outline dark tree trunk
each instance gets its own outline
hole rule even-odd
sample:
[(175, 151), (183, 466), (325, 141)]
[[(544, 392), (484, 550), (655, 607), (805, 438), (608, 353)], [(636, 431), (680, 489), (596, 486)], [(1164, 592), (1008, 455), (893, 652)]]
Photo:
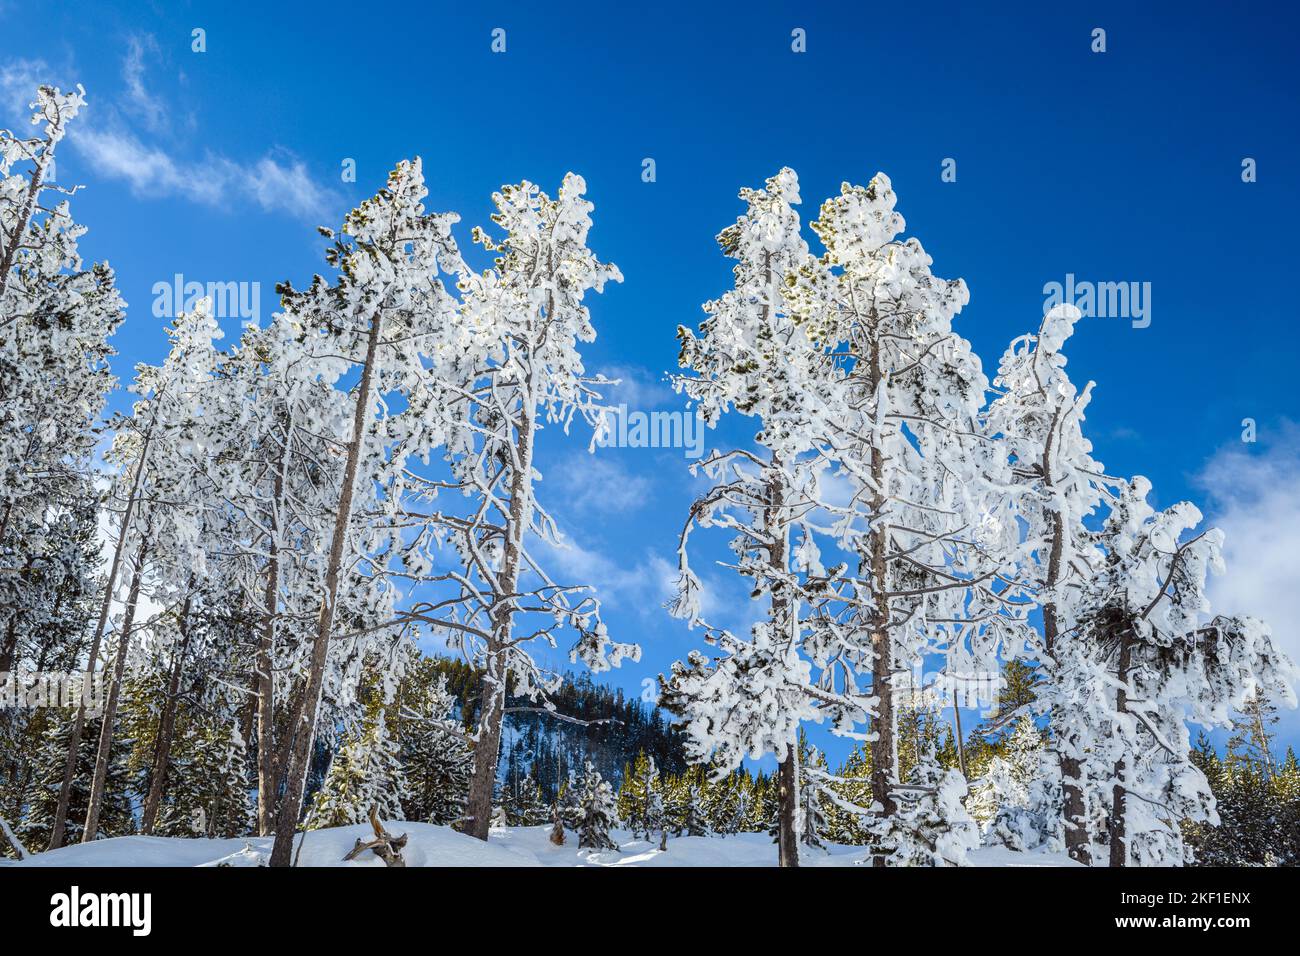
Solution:
[[(1085, 865), (1091, 865), (1091, 844), (1082, 784), (1082, 766), (1078, 759), (1065, 753), (1062, 748), (1070, 745), (1058, 733), (1054, 740), (1062, 777), (1064, 841), (1069, 858)], [(1052, 542), (1045, 585), (1050, 591), (1059, 583), (1066, 530), (1062, 514), (1057, 510), (1052, 513)], [(1059, 635), (1059, 616), (1055, 601), (1044, 604), (1043, 613), (1045, 646), (1053, 668), (1057, 666), (1055, 660)], [(1053, 440), (1061, 412), (1058, 405), (1050, 425), (1041, 465), (1044, 483), (1050, 488), (1054, 487), (1052, 456)]]
[[(1121, 759), (1115, 763), (1110, 830), (1109, 862), (1111, 867), (1123, 867), (1127, 865), (1126, 799), (1126, 789), (1123, 784), (1126, 767), (1125, 761)], [(1124, 714), (1127, 710), (1127, 684), (1132, 661), (1132, 651), (1133, 645), (1131, 632), (1126, 630), (1120, 639), (1117, 678), (1119, 685), (1116, 695), (1116, 714)]]
[[(886, 502), (883, 452), (877, 439), (871, 449), (871, 476), (878, 490), (872, 496), (873, 527), (870, 532), (868, 560), (875, 604), (871, 638), (873, 650), (872, 687), (877, 704), (872, 726), (875, 736), (870, 745), (871, 763), (871, 786), (873, 802), (881, 806), (880, 814), (885, 817), (892, 816), (896, 810), (892, 792), (897, 778), (895, 730), (895, 712), (892, 682), (893, 665), (887, 566), (888, 530), (880, 525)], [(878, 347), (872, 349), (869, 380), (873, 396), (877, 392), (882, 379)], [(883, 866), (885, 861), (877, 856), (874, 865)]]
[(254, 688), (257, 723), (258, 783), (258, 831), (260, 835), (270, 834), (274, 823), (278, 785), (276, 751), (274, 740), (275, 694), (273, 659), (280, 579), (280, 525), (292, 427), (290, 420), (281, 448), (273, 489), (273, 503), (264, 604), (264, 620), (254, 664)]
[(287, 867), (291, 863), (293, 839), (301, 812), (303, 796), (324, 680), (330, 638), (344, 560), (355, 486), (368, 422), (371, 415), (373, 373), (379, 341), (382, 316), (378, 311), (371, 320), (355, 408), (353, 426), (327, 567), (325, 589), (317, 624), (306, 685), (296, 703), (285, 742), (290, 749), (287, 758), (281, 757), (285, 772), (285, 788), (280, 802), (270, 866)]
[(481, 840), (488, 840), (509, 675), (501, 659), (501, 652), (510, 640), (514, 613), (514, 594), (518, 587), (523, 551), (523, 538), (532, 519), (532, 473), (535, 419), (534, 382), (530, 374), (521, 404), (516, 450), (519, 464), (511, 477), (511, 496), (507, 537), (499, 580), (502, 594), (496, 596), (499, 602), (493, 611), (492, 623), (480, 693), (480, 716), (474, 746), (474, 766), (469, 789), (465, 832)]
[(779, 866), (784, 867), (799, 867), (798, 834), (796, 824), (798, 809), (799, 781), (797, 745), (792, 743), (786, 759), (779, 764), (778, 775), (779, 814), (778, 825), (778, 838)]

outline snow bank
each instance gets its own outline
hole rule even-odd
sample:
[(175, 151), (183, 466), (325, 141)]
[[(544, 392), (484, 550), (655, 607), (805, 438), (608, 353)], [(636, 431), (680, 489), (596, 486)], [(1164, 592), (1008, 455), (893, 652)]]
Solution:
[[(446, 827), (395, 821), (385, 823), (389, 832), (410, 834), (405, 856), (409, 867), (629, 866), (728, 867), (775, 866), (777, 853), (769, 835), (744, 833), (727, 836), (669, 838), (667, 852), (658, 850), (658, 843), (636, 839), (626, 831), (615, 832), (620, 851), (578, 850), (576, 836), (569, 834), (565, 847), (555, 847), (548, 841), (549, 826), (494, 828), (487, 844)], [(213, 840), (134, 836), (103, 840), (35, 855), (13, 866), (167, 867), (172, 866), (262, 866), (268, 861), (272, 840), (268, 837)], [(366, 824), (308, 832), (302, 846), (299, 866), (383, 867), (382, 861), (369, 852), (346, 864), (341, 860), (359, 838), (367, 839), (373, 834)], [(969, 857), (976, 866), (1076, 866), (1063, 854), (1019, 853), (999, 847), (974, 851)], [(805, 848), (800, 858), (804, 866), (854, 866), (864, 857), (863, 848), (833, 845), (825, 850)]]

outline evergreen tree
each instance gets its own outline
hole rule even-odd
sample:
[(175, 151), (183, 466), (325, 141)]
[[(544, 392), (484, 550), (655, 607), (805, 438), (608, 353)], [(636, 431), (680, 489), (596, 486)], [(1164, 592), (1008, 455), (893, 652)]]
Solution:
[(801, 735), (800, 748), (801, 769), (800, 816), (800, 840), (804, 845), (824, 849), (824, 839), (828, 826), (826, 808), (830, 801), (828, 773), (825, 758), (819, 750), (809, 744), (806, 735)]
[(872, 824), (871, 857), (886, 866), (966, 866), (968, 852), (979, 845), (978, 827), (962, 805), (967, 786), (959, 771), (942, 769), (931, 757), (926, 757), (914, 769), (906, 785), (898, 788), (893, 797), (898, 811), (893, 815), (878, 817)]
[[(778, 760), (778, 859), (780, 866), (798, 866), (798, 730), (803, 721), (830, 716), (842, 730), (865, 714), (870, 702), (856, 684), (852, 663), (862, 656), (835, 650), (844, 637), (833, 614), (817, 613), (828, 600), (831, 582), (845, 569), (823, 567), (809, 514), (821, 505), (827, 415), (838, 414), (837, 375), (826, 318), (797, 295), (797, 275), (807, 272), (813, 284), (825, 274), (800, 234), (798, 177), (785, 167), (758, 189), (741, 190), (746, 212), (716, 238), (724, 254), (733, 260), (734, 287), (706, 305), (699, 335), (679, 326), (679, 365), (688, 372), (675, 380), (676, 387), (696, 402), (710, 426), (731, 411), (756, 419), (758, 450), (716, 451), (692, 469), (708, 477), (711, 487), (694, 503), (679, 542), (679, 583), (672, 613), (706, 629), (706, 640), (720, 652), (711, 659), (694, 650), (663, 681), (663, 706), (683, 720), (693, 761), (714, 761), (723, 773), (736, 769), (745, 757), (771, 752)], [(732, 534), (733, 569), (748, 580), (752, 599), (765, 601), (765, 616), (751, 627), (748, 637), (711, 625), (701, 617), (701, 582), (690, 566), (690, 537), (696, 528), (722, 527)], [(836, 661), (813, 678), (813, 665)]]
[[(512, 826), (522, 826), (527, 827), (543, 825), (551, 822), (552, 812), (542, 796), (540, 785), (530, 771), (510, 793), (506, 805), (508, 824)], [(468, 772), (466, 772), (466, 784), (468, 781)]]
[(635, 834), (641, 833), (648, 842), (663, 828), (663, 805), (659, 772), (653, 757), (647, 756), (644, 751), (639, 751), (635, 760), (625, 773), (623, 784), (619, 791), (618, 812), (625, 825)]
[(1029, 713), (1022, 713), (1013, 733), (1007, 738), (1004, 755), (994, 757), (985, 773), (972, 789), (966, 808), (984, 829), (984, 839), (987, 844), (1005, 846), (1022, 852), (1040, 848), (1055, 850), (1062, 846), (1063, 830), (1060, 814), (1060, 789), (1059, 764), (1046, 749), (1042, 735)]
[(686, 786), (683, 814), (678, 832), (679, 836), (683, 833), (688, 836), (708, 836), (710, 832), (708, 820), (699, 786), (693, 782)]
[(576, 828), (579, 835), (579, 848), (618, 850), (618, 845), (609, 834), (617, 823), (617, 813), (612, 789), (589, 761), (581, 783), (581, 793), (579, 801), (579, 817)]
[(248, 791), (249, 769), (245, 745), (237, 726), (233, 723), (202, 720), (187, 726), (177, 746), (169, 797), (163, 812), (159, 832), (167, 836), (229, 838), (248, 834), (254, 826), (254, 815)]
[(855, 746), (835, 773), (835, 779), (828, 783), (831, 797), (825, 807), (826, 822), (825, 835), (833, 843), (848, 845), (866, 845), (869, 835), (866, 825), (871, 805), (871, 785), (870, 748), (860, 744)]
[[(47, 846), (59, 801), (74, 715), (62, 708), (44, 708), (48, 723), (36, 758), (33, 785), (26, 815), (17, 832), (28, 847)], [(119, 739), (115, 744), (106, 785), (107, 798), (101, 815), (100, 838), (129, 835), (134, 830), (127, 765), (129, 747)], [(70, 792), (70, 812), (67, 824), (70, 840), (81, 840), (80, 824), (88, 804), (97, 746), (98, 720), (90, 720), (81, 739)]]
[(346, 733), (334, 756), (323, 785), (316, 795), (306, 823), (308, 829), (342, 826), (366, 822), (372, 809), (377, 808), (380, 819), (399, 819), (403, 817), (402, 798), (406, 792), (406, 780), (399, 755), (398, 743), (390, 736), (383, 706), (376, 702), (368, 705), (363, 719), (358, 727)]
[(428, 659), (420, 658), (413, 666), (399, 687), (396, 720), (400, 730), (399, 758), (405, 785), (400, 798), (403, 819), (442, 825), (457, 824), (464, 816), (473, 757), (455, 717), (456, 703), (443, 676), (434, 677), (435, 669)]
[(582, 802), (584, 794), (582, 784), (570, 774), (568, 778), (560, 789), (558, 797), (561, 822), (565, 828), (576, 831), (579, 829), (584, 818), (584, 813)]

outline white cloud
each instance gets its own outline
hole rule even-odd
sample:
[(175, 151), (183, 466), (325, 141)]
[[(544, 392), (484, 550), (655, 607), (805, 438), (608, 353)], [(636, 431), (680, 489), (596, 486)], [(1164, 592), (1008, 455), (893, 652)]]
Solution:
[(601, 389), (606, 402), (612, 405), (624, 404), (633, 410), (647, 410), (664, 405), (682, 406), (685, 399), (676, 395), (662, 374), (656, 374), (643, 367), (624, 364), (603, 366), (596, 371), (607, 378), (617, 380), (619, 384), (606, 386)]
[[(1209, 492), (1209, 522), (1225, 532), (1224, 555), (1227, 573), (1211, 580), (1210, 595), (1215, 612), (1252, 615), (1268, 622), (1282, 647), (1295, 660), (1300, 661), (1300, 589), (1296, 583), (1295, 567), (1300, 531), (1300, 452), (1300, 427), (1285, 425), (1280, 440), (1267, 448), (1252, 452), (1250, 445), (1223, 449), (1207, 464), (1198, 481)], [(1289, 727), (1300, 726), (1300, 711), (1283, 713), (1283, 719)]]
[[(52, 70), (45, 61), (38, 59), (24, 59), (20, 58), (0, 62), (0, 108), (8, 119), (15, 120), (30, 118), (29, 106), (36, 96), (37, 88), (42, 84), (51, 83)], [(23, 130), (16, 130), (17, 135), (24, 135)]]
[(145, 87), (145, 54), (158, 54), (159, 50), (156, 39), (150, 34), (132, 36), (128, 38), (128, 49), (123, 61), (122, 77), (127, 89), (123, 107), (143, 123), (149, 130), (156, 132), (163, 130), (167, 125), (168, 117), (166, 109), (160, 100)]
[(621, 513), (636, 510), (646, 504), (652, 485), (648, 479), (630, 472), (611, 457), (608, 451), (574, 453), (565, 458), (561, 466), (551, 471), (553, 485), (560, 494), (560, 500), (553, 503), (558, 514), (573, 510), (589, 513)]
[(627, 566), (599, 551), (581, 544), (567, 536), (559, 547), (534, 540), (531, 547), (540, 564), (558, 585), (590, 585), (605, 607), (627, 611), (658, 612), (671, 595), (675, 576), (668, 576), (669, 564), (660, 557), (648, 552), (643, 559)]
[[(268, 212), (283, 212), (299, 218), (320, 221), (329, 215), (337, 195), (317, 182), (302, 161), (283, 150), (272, 151), (255, 160), (242, 161), (211, 151), (200, 157), (186, 157), (162, 139), (170, 127), (171, 111), (166, 100), (148, 85), (148, 61), (159, 53), (157, 41), (149, 34), (129, 36), (122, 64), (123, 91), (114, 101), (100, 91), (90, 91), (87, 107), (70, 129), (68, 140), (92, 165), (96, 174), (126, 182), (136, 196), (152, 198), (179, 197), (207, 206), (226, 207), (241, 202), (253, 204)], [(16, 59), (0, 61), (0, 116), (16, 125), (31, 114), (28, 107), (41, 83), (51, 83), (69, 71), (53, 69), (44, 59)]]
[(304, 218), (318, 218), (326, 214), (332, 198), (330, 192), (317, 184), (301, 161), (288, 157), (282, 160), (269, 154), (247, 166), (223, 156), (210, 154), (201, 160), (191, 161), (177, 159), (159, 147), (147, 145), (130, 132), (98, 127), (87, 127), (72, 132), (69, 138), (101, 175), (127, 181), (136, 196), (152, 198), (179, 196), (205, 205), (220, 206), (241, 198), (254, 202), (267, 212), (282, 211)]

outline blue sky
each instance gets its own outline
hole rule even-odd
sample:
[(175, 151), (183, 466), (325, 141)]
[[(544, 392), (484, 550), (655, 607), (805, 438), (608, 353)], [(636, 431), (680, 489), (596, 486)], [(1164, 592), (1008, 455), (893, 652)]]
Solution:
[[(1286, 297), (1296, 264), (1298, 91), (1292, 48), (1297, 13), (1280, 5), (1023, 4), (992, 12), (973, 5), (741, 4), (418, 4), (410, 13), (349, 3), (61, 3), (36, 6), (0, 0), (0, 123), (17, 124), (33, 83), (85, 84), (89, 104), (60, 155), (59, 181), (87, 186), (74, 200), (75, 218), (91, 227), (82, 252), (112, 262), (131, 310), (115, 341), (119, 376), (164, 352), (163, 319), (153, 317), (153, 285), (180, 273), (190, 280), (260, 282), (262, 318), (274, 308), (273, 283), (324, 270), (315, 224), (333, 225), (403, 157), (423, 156), (431, 209), (460, 211), (464, 227), (487, 222), (492, 189), (527, 178), (553, 189), (569, 169), (583, 174), (596, 207), (591, 245), (627, 277), (592, 304), (599, 335), (587, 364), (628, 377), (614, 397), (636, 407), (676, 407), (660, 379), (675, 363), (674, 327), (699, 321), (699, 304), (726, 289), (731, 269), (712, 238), (741, 211), (735, 194), (789, 164), (800, 174), (806, 220), (843, 179), (864, 182), (881, 169), (893, 179), (901, 211), (944, 277), (965, 277), (972, 297), (958, 324), (992, 373), (1007, 341), (1037, 324), (1047, 281), (1082, 280), (1151, 282), (1151, 326), (1113, 318), (1084, 320), (1068, 352), (1075, 381), (1098, 383), (1087, 421), (1097, 456), (1112, 474), (1150, 476), (1160, 505), (1190, 496), (1227, 528), (1232, 569), (1215, 588), (1224, 608), (1267, 617), (1295, 655), (1300, 605), (1291, 545), (1300, 529), (1295, 315)], [(661, 612), (667, 568), (693, 487), (680, 451), (604, 450), (589, 460), (585, 438), (543, 443), (548, 500), (575, 544), (558, 562), (603, 588), (612, 631), (643, 643), (645, 660), (613, 675), (630, 693), (700, 640)], [(745, 598), (717, 572), (719, 610), (743, 621)], [(712, 441), (742, 441), (753, 429), (737, 422)], [(1300, 743), (1300, 717), (1284, 716), (1284, 738)], [(1242, 419), (1256, 419), (1259, 441), (1242, 443)], [(1242, 183), (1243, 158), (1257, 160), (1258, 182)], [(792, 29), (806, 30), (807, 53), (791, 52)], [(1091, 53), (1093, 28), (1106, 29), (1106, 53)], [(491, 52), (492, 29), (506, 30), (506, 53)], [(206, 52), (192, 52), (192, 29), (206, 30)], [(957, 182), (940, 180), (944, 159), (956, 160)], [(643, 159), (655, 159), (657, 181), (642, 182)], [(342, 163), (355, 159), (356, 183), (341, 181)]]

